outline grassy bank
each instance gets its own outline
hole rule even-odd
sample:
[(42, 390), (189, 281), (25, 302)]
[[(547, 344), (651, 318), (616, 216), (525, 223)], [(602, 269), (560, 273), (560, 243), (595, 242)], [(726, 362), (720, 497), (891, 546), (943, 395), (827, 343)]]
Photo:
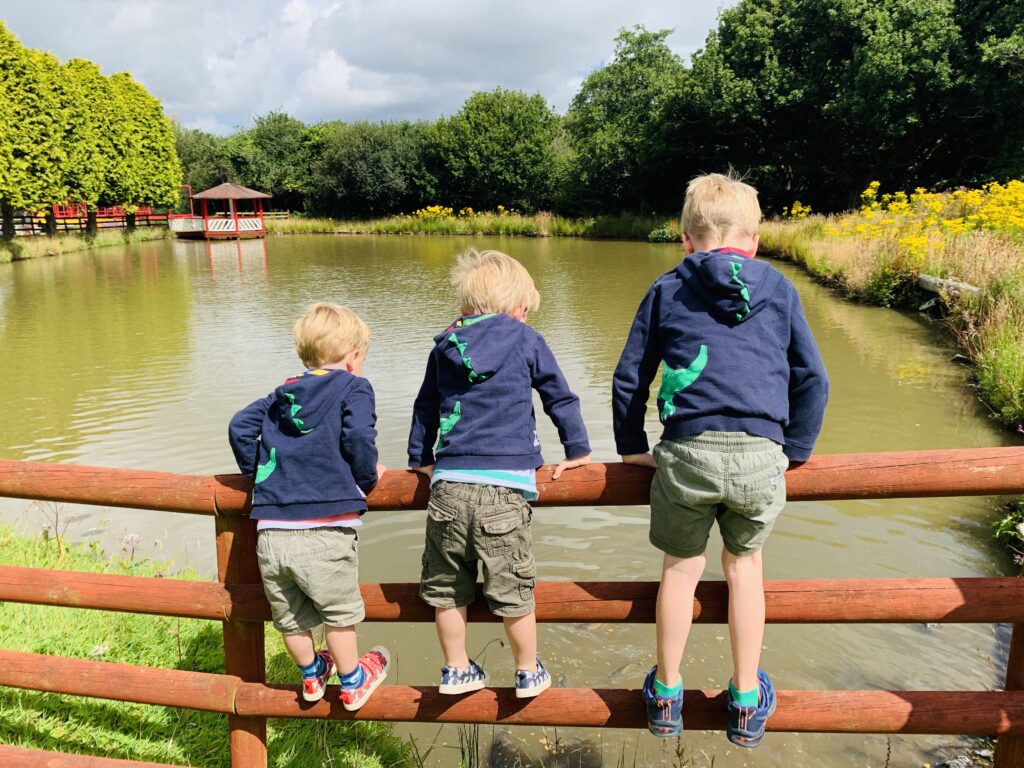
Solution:
[(114, 245), (128, 245), (171, 237), (169, 230), (164, 227), (141, 227), (129, 233), (125, 230), (101, 230), (93, 237), (77, 234), (67, 234), (53, 237), (45, 236), (18, 237), (11, 240), (0, 239), (0, 263), (62, 254)]
[[(0, 743), (48, 750), (187, 765), (220, 766), (230, 764), (226, 717), (218, 714), (0, 688)], [(21, 651), (214, 673), (224, 672), (221, 630), (217, 622), (0, 603), (0, 647)], [(413, 765), (408, 749), (385, 724), (271, 719), (268, 730), (270, 764), (301, 768), (320, 768), (325, 765), (370, 768)], [(21, 537), (8, 528), (0, 528), (0, 564), (109, 573), (196, 579), (192, 573), (170, 574), (171, 564), (104, 557), (97, 547), (70, 547), (62, 539)], [(267, 671), (270, 682), (295, 683), (297, 674), (276, 633), (269, 631), (267, 645)]]
[(664, 232), (666, 237), (679, 237), (678, 222), (664, 217), (627, 215), (568, 218), (545, 212), (528, 215), (505, 211), (491, 212), (476, 212), (466, 208), (458, 213), (440, 206), (433, 206), (411, 214), (361, 221), (293, 217), (288, 219), (266, 221), (268, 232), (284, 234), (390, 234), (553, 237), (584, 237), (641, 240), (648, 240), (653, 232)]
[(962, 190), (944, 195), (922, 192), (878, 196), (876, 184), (865, 191), (863, 207), (842, 217), (810, 217), (799, 220), (766, 222), (760, 233), (764, 250), (804, 265), (810, 272), (849, 295), (876, 304), (916, 309), (928, 298), (915, 284), (921, 274), (956, 280), (979, 288), (978, 292), (943, 296), (943, 316), (964, 352), (975, 364), (975, 377), (981, 398), (1004, 425), (1019, 429), (1024, 422), (1024, 182), (1012, 182), (1007, 186), (991, 185), (983, 190)]

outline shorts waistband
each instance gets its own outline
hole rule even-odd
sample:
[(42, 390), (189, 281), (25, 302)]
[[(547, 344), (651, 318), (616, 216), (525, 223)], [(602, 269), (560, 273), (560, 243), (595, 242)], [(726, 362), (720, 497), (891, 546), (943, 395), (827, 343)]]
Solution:
[(522, 499), (522, 493), (516, 489), (500, 486), (469, 483), (463, 483), (444, 480), (439, 480), (431, 487), (438, 491), (472, 503), (491, 503), (503, 501)]
[(708, 431), (697, 435), (674, 438), (667, 441), (679, 445), (684, 445), (707, 450), (726, 452), (743, 453), (763, 451), (777, 447), (781, 448), (779, 444), (767, 438), (743, 432), (722, 432)]
[(295, 529), (271, 528), (260, 529), (257, 533), (261, 536), (271, 534), (275, 537), (296, 537), (332, 531), (337, 531), (343, 534), (354, 535), (356, 532), (355, 528), (346, 526), (317, 526), (319, 527)]

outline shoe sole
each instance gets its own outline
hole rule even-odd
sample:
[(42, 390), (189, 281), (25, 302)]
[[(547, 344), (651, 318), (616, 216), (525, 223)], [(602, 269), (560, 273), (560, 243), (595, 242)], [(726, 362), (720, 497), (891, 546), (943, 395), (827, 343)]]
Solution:
[(550, 675), (543, 683), (528, 689), (522, 689), (516, 688), (516, 698), (530, 698), (535, 697), (552, 686)]
[(307, 695), (303, 689), (302, 696), (305, 701), (311, 703), (319, 701), (324, 697), (326, 690), (326, 684), (336, 672), (336, 665), (332, 663), (329, 673), (325, 678), (325, 684), (318, 695)]
[(445, 695), (457, 695), (476, 691), (487, 687), (489, 681), (486, 677), (482, 680), (458, 684), (443, 684), (438, 686), (438, 693)]
[(672, 732), (664, 732), (657, 730), (655, 726), (649, 724), (648, 727), (650, 733), (659, 738), (675, 738), (681, 736), (684, 728), (680, 725), (677, 731), (673, 727)]
[(364, 705), (369, 698), (386, 678), (388, 669), (390, 666), (390, 654), (384, 654), (387, 662), (382, 671), (382, 674), (371, 685), (360, 701), (350, 704), (342, 702), (344, 709), (348, 711), (357, 711)]

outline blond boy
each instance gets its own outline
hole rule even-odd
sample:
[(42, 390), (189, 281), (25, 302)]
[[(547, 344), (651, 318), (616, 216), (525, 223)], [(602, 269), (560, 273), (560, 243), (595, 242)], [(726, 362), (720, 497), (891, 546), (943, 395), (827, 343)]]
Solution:
[[(352, 311), (334, 304), (319, 303), (311, 305), (293, 327), (297, 352), (308, 371), (288, 379), (271, 394), (239, 411), (230, 422), (229, 439), (240, 470), (254, 480), (251, 518), (258, 520), (258, 561), (275, 628), (282, 633), (285, 646), (303, 675), (303, 699), (313, 702), (323, 697), (326, 683), (337, 670), (342, 687), (341, 700), (346, 710), (358, 710), (385, 678), (390, 659), (387, 649), (378, 646), (359, 658), (355, 627), (365, 616), (358, 583), (357, 529), (366, 510), (365, 498), (385, 469), (377, 464), (374, 394), (369, 382), (360, 375), (370, 342), (370, 328)], [(325, 625), (328, 650), (316, 651), (312, 629)]]
[(408, 449), (410, 466), (432, 477), (420, 590), (421, 598), (435, 609), (437, 633), (445, 659), (438, 691), (454, 695), (483, 688), (489, 682), (485, 671), (466, 654), (467, 607), (474, 597), (478, 563), (483, 565), (483, 592), (490, 611), (502, 618), (514, 654), (516, 696), (534, 697), (551, 685), (550, 675), (537, 655), (534, 591), (535, 569), (530, 528), (532, 512), (528, 502), (537, 497), (535, 470), (543, 463), (533, 410), (532, 389), (537, 389), (545, 410), (557, 427), (566, 454), (552, 475), (589, 463), (590, 448), (577, 397), (572, 393), (543, 337), (525, 323), (529, 311), (538, 309), (540, 297), (528, 272), (518, 261), (498, 251), (469, 251), (459, 256), (452, 274), (461, 314), (437, 336), (415, 404)]
[[(679, 670), (691, 624), (694, 589), (703, 572), (710, 529), (717, 520), (723, 539), (722, 563), (729, 590), (729, 622), (734, 672), (728, 687), (726, 736), (740, 747), (757, 747), (776, 705), (771, 679), (759, 667), (765, 617), (761, 550), (786, 500), (784, 473), (790, 464), (808, 459), (821, 426), (829, 389), (826, 373), (794, 286), (770, 265), (755, 260), (760, 214), (756, 190), (730, 175), (710, 174), (690, 181), (682, 214), (686, 259), (657, 280), (642, 301), (614, 375), (613, 409), (616, 444), (623, 461), (657, 468), (651, 488), (651, 542), (664, 553), (657, 609), (657, 664), (647, 676), (642, 693), (651, 732), (668, 738), (682, 732), (682, 683)], [(643, 423), (650, 387), (660, 365), (663, 374), (657, 399), (663, 439), (650, 455)]]

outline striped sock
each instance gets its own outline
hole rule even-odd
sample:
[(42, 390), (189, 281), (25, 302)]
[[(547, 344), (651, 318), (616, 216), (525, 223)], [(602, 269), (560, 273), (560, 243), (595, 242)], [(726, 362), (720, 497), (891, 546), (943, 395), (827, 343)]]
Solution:
[(357, 688), (361, 686), (365, 680), (365, 674), (361, 664), (357, 664), (356, 669), (347, 674), (340, 676), (342, 687), (348, 689)]
[(304, 678), (311, 678), (318, 677), (325, 672), (326, 663), (322, 657), (318, 654), (316, 654), (313, 661), (307, 666), (298, 665)]

